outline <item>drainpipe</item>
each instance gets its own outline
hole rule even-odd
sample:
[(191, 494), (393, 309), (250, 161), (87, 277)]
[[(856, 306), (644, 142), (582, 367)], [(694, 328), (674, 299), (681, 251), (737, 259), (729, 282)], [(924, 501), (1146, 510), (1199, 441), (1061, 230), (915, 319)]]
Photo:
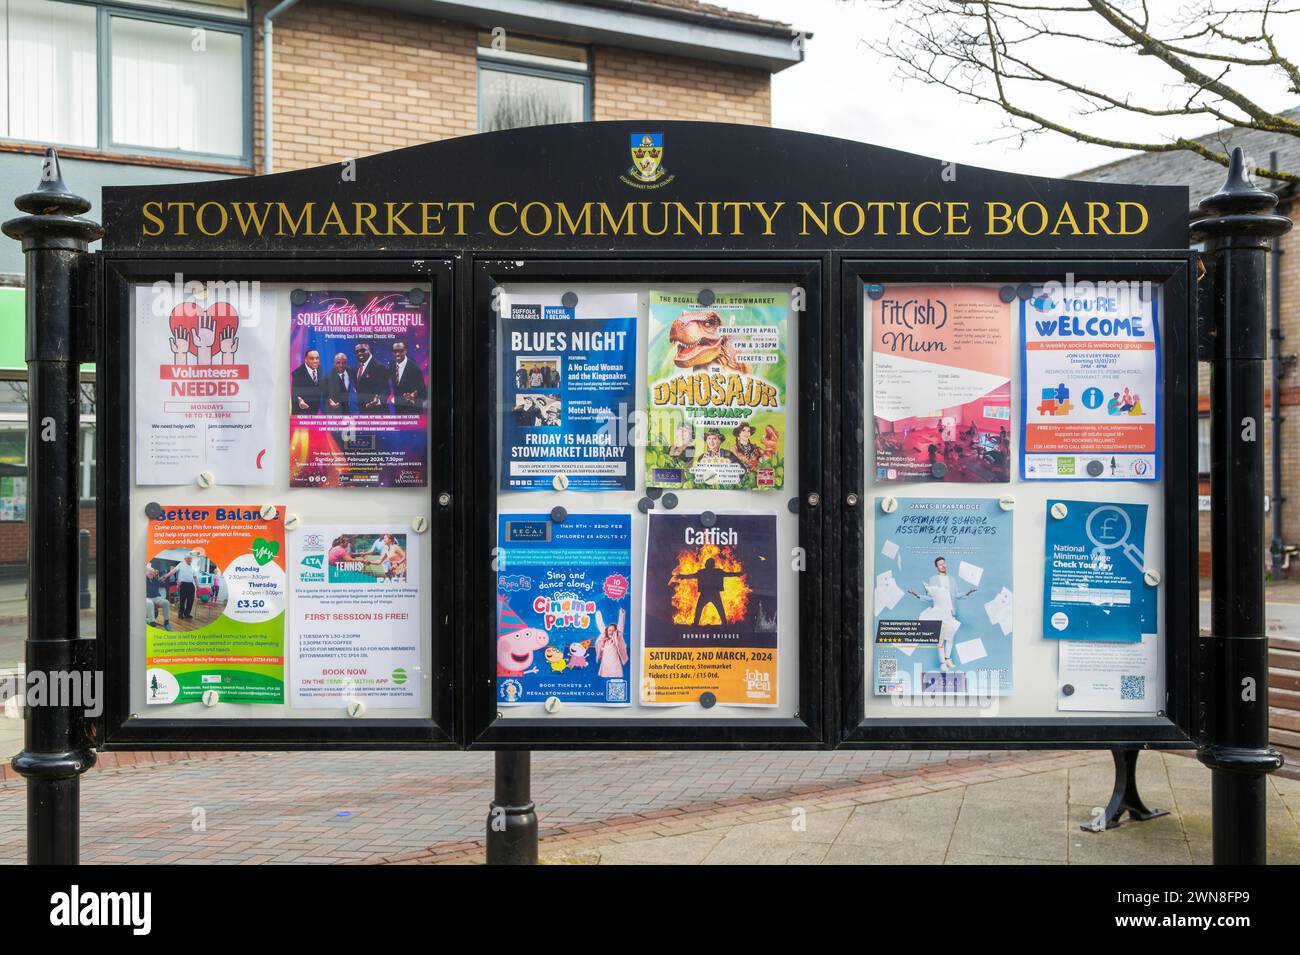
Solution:
[(262, 28), (263, 50), (263, 173), (268, 174), (272, 172), (273, 113), (273, 88), (272, 77), (273, 45), (273, 20), (282, 13), (295, 6), (298, 0), (282, 0), (264, 15)]
[[(1280, 329), (1281, 261), (1280, 238), (1273, 237), (1270, 248), (1269, 279), (1271, 367), (1270, 408), (1271, 442), (1271, 491), (1270, 506), (1271, 528), (1270, 557), (1272, 578), (1278, 580), (1288, 571), (1294, 548), (1288, 548), (1283, 539), (1282, 508), (1285, 499), (1282, 484), (1282, 424), (1285, 419), (1281, 410), (1281, 387), (1283, 379), (1296, 361), (1296, 355), (1281, 355), (1281, 344), (1285, 338)], [(1277, 169), (1278, 157), (1275, 151), (1270, 153), (1270, 169)]]

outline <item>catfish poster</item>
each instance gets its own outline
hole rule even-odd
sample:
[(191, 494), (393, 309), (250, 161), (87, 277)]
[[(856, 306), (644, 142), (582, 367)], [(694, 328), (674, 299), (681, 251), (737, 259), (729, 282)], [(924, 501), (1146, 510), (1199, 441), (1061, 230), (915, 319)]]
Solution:
[(290, 487), (427, 487), (427, 448), (430, 328), (428, 299), (421, 289), (407, 291), (295, 291), (291, 294), (292, 320), (290, 339)]
[(553, 696), (562, 702), (604, 706), (630, 705), (631, 517), (623, 514), (568, 514), (562, 522), (553, 521), (549, 513), (498, 515), (497, 704), (501, 705), (540, 703)]
[(701, 305), (693, 295), (650, 292), (650, 325), (647, 357), (648, 427), (646, 454), (646, 483), (648, 487), (777, 490), (784, 486), (788, 362), (787, 358), (789, 297), (786, 293), (717, 295), (708, 306)]
[(711, 693), (718, 704), (741, 706), (776, 706), (778, 702), (778, 660), (776, 518), (774, 514), (716, 514), (707, 527), (700, 514), (650, 512), (648, 518), (641, 702), (647, 705), (699, 704), (703, 693)]
[(283, 419), (270, 407), (274, 375), (272, 366), (275, 342), (275, 296), (254, 283), (182, 284), (163, 282), (134, 290), (136, 480), (139, 485), (189, 485), (203, 471), (211, 471), (218, 483), (229, 485), (268, 485), (275, 482)]
[(261, 517), (259, 509), (240, 506), (210, 506), (162, 505), (147, 527), (148, 562), (143, 569), (146, 616), (146, 700), (148, 704), (199, 703), (209, 689), (216, 692), (221, 703), (283, 704), (284, 700), (284, 622), (286, 607), (283, 506), (270, 521)]
[(997, 287), (937, 285), (867, 285), (864, 290), (870, 307), (872, 350), (872, 378), (876, 480), (891, 481), (1008, 482), (1010, 478), (1011, 386), (1011, 305), (1001, 300)]

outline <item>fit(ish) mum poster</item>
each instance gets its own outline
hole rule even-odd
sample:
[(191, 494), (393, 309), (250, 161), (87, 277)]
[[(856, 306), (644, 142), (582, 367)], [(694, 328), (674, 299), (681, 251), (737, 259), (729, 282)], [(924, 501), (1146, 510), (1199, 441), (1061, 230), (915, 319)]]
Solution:
[(1001, 299), (998, 287), (935, 285), (866, 285), (865, 292), (870, 319), (876, 480), (886, 481), (1008, 482), (1010, 477), (1011, 390), (1011, 306)]

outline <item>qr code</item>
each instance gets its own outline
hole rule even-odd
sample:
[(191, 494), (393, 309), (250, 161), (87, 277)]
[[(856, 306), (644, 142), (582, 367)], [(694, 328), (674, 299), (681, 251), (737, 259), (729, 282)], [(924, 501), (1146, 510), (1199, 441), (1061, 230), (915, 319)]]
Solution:
[(626, 681), (614, 679), (607, 682), (606, 686), (607, 702), (625, 702), (627, 698), (627, 685)]
[(897, 659), (882, 659), (878, 661), (878, 679), (892, 679), (896, 677), (897, 673)]
[(1145, 683), (1145, 675), (1123, 675), (1120, 679), (1120, 700), (1144, 700), (1146, 696)]

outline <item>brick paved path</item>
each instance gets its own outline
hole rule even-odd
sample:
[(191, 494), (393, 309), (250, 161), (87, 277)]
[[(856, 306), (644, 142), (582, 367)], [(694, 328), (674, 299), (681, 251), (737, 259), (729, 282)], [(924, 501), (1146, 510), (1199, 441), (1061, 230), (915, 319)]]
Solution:
[[(87, 863), (240, 862), (341, 863), (462, 852), (482, 836), (491, 795), (493, 756), (489, 753), (250, 753), (158, 764), (146, 763), (87, 772), (82, 781), (82, 861)], [(816, 790), (970, 755), (920, 751), (823, 753), (538, 753), (533, 756), (533, 791), (544, 835), (680, 807)], [(0, 785), (0, 863), (21, 863), (25, 857), (25, 783), (8, 777)], [(193, 824), (200, 814), (207, 829), (195, 832)]]

